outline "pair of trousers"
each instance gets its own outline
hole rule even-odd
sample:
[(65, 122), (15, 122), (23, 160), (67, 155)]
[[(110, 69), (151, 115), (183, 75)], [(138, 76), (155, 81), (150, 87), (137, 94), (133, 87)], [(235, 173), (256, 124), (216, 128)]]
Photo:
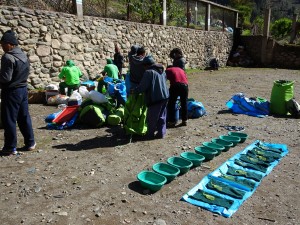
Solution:
[(174, 85), (170, 86), (169, 92), (168, 111), (168, 122), (176, 122), (176, 112), (175, 110), (177, 98), (180, 97), (181, 113), (182, 122), (183, 121), (187, 121), (188, 117), (187, 109), (188, 89), (188, 85), (181, 83), (175, 83)]
[[(148, 129), (147, 133), (149, 137), (153, 138), (155, 136), (153, 135), (157, 136), (155, 137), (162, 138), (166, 135), (166, 122), (167, 108), (167, 104), (168, 100), (166, 99), (152, 105), (148, 106), (147, 117), (147, 125)], [(155, 135), (155, 133), (157, 130), (157, 134)]]
[(1, 96), (1, 117), (3, 125), (4, 131), (4, 148), (9, 150), (17, 147), (17, 137), (16, 124), (17, 124), (24, 138), (24, 143), (26, 147), (30, 147), (35, 144), (34, 135), (33, 131), (31, 118), (29, 113), (28, 104), (28, 94), (27, 87), (20, 87), (16, 88), (2, 89)]
[(80, 84), (69, 85), (65, 83), (67, 82), (61, 82), (59, 85), (59, 93), (63, 95), (66, 95), (65, 88), (67, 88), (67, 96), (71, 96), (74, 90), (77, 90), (80, 86)]

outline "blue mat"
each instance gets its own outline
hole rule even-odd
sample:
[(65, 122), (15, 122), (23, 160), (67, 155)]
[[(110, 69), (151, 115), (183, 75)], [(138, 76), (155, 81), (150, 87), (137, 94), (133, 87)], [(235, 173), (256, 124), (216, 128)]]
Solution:
[[(229, 217), (238, 210), (242, 203), (252, 195), (261, 182), (263, 178), (269, 174), (272, 170), (279, 162), (288, 152), (288, 147), (283, 144), (268, 143), (257, 140), (248, 146), (242, 151), (231, 158), (223, 164), (217, 169), (203, 178), (199, 184), (198, 184), (184, 195), (181, 200), (183, 200), (194, 205), (201, 207), (210, 211), (221, 215), (225, 217)], [(250, 154), (250, 150), (257, 149), (258, 146), (280, 151), (277, 155), (278, 157), (275, 161), (274, 157), (271, 163), (270, 161), (264, 172), (259, 171), (254, 169), (246, 168), (235, 163), (235, 160), (239, 160), (242, 155)], [(215, 196), (220, 197), (229, 201), (232, 203), (230, 207), (227, 208), (213, 204), (191, 198), (198, 190), (203, 191), (211, 198), (211, 196)], [(225, 186), (229, 187), (234, 190), (244, 193), (242, 199), (233, 198), (226, 194), (222, 194), (218, 191), (211, 189), (207, 188), (207, 185), (212, 179), (221, 182)], [(223, 178), (223, 175), (228, 176), (227, 172), (230, 167), (235, 169), (235, 171), (241, 171), (248, 174), (254, 174), (262, 179), (254, 179), (246, 178), (243, 176), (233, 176), (238, 178), (241, 180), (251, 183), (252, 187)], [(267, 158), (259, 158), (265, 160)], [(274, 152), (272, 151), (264, 151), (267, 152)], [(261, 151), (261, 148), (258, 149)]]

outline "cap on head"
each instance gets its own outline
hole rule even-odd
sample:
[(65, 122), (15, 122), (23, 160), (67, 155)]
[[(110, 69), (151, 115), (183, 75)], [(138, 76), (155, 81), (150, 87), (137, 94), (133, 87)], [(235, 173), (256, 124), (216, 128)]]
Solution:
[(70, 60), (67, 60), (66, 63), (67, 66), (75, 66), (75, 65), (74, 61)]
[(15, 32), (11, 30), (9, 30), (5, 32), (2, 37), (0, 41), (2, 43), (6, 43), (14, 45), (18, 45), (18, 42)]
[(106, 59), (108, 65), (109, 64), (113, 64), (113, 62), (111, 58), (107, 58), (109, 59)]

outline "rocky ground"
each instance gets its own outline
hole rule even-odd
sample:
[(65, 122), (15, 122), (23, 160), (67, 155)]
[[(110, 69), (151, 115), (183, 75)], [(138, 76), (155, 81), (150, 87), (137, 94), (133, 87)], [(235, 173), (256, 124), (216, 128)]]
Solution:
[[(300, 70), (226, 68), (215, 72), (207, 71), (189, 74), (190, 90), (190, 97), (202, 102), (207, 110), (208, 115), (197, 119), (189, 120), (188, 126), (169, 129), (166, 139), (148, 141), (134, 140), (129, 144), (129, 138), (125, 136), (122, 127), (105, 127), (98, 129), (82, 129), (76, 128), (60, 131), (46, 129), (44, 119), (47, 114), (58, 111), (55, 107), (35, 104), (30, 107), (37, 144), (37, 151), (20, 155), (0, 158), (1, 177), (0, 182), (0, 221), (4, 225), (24, 224), (28, 225), (43, 224), (75, 225), (88, 224), (115, 225), (122, 224), (190, 225), (194, 224), (223, 225), (264, 225), (268, 224), (289, 225), (300, 225), (300, 177), (299, 172), (300, 142), (299, 138), (300, 120), (273, 116), (258, 118), (245, 115), (236, 115), (227, 110), (225, 104), (234, 93), (243, 92), (248, 97), (260, 96), (269, 100), (274, 81), (280, 79), (295, 80), (295, 98), (300, 102)], [(287, 144), (289, 152), (262, 182), (252, 196), (244, 202), (237, 212), (230, 218), (225, 218), (180, 200), (183, 195), (200, 182), (202, 178), (217, 168), (228, 159), (256, 140), (261, 140), (266, 142)], [(159, 191), (152, 194), (142, 188), (137, 180), (136, 176), (140, 171), (151, 168), (154, 163), (166, 161), (170, 157), (186, 151), (191, 151), (203, 142), (227, 133), (224, 125), (244, 126), (249, 137), (246, 142), (235, 147), (199, 167), (193, 169), (166, 185)], [(1, 145), (3, 142), (3, 130), (0, 130)], [(22, 139), (19, 133), (19, 147), (22, 147)]]

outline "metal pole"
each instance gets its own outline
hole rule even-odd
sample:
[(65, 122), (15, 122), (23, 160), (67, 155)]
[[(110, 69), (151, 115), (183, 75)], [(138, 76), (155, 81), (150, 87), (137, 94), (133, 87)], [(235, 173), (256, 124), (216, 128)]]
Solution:
[(81, 19), (83, 18), (83, 12), (82, 1), (84, 0), (73, 0), (73, 5), (75, 1), (76, 6), (75, 8), (76, 12), (75, 12), (80, 20)]
[(166, 0), (163, 0), (163, 25), (166, 26), (167, 18), (166, 4)]
[(210, 16), (211, 9), (211, 5), (209, 4), (207, 4), (206, 7), (206, 11), (205, 18), (206, 16), (205, 21), (205, 29), (206, 31), (210, 31), (210, 18), (211, 14)]

